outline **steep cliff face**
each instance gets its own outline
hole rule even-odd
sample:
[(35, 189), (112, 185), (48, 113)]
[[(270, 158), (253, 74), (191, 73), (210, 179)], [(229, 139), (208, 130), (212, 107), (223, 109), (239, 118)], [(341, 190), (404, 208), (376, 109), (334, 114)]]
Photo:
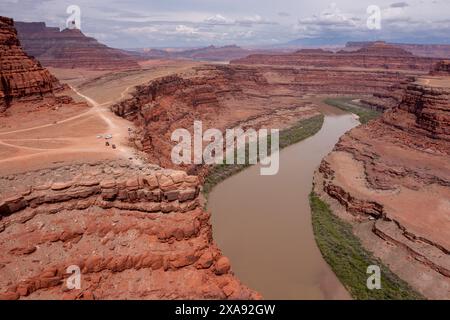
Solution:
[[(0, 299), (228, 299), (256, 299), (258, 295), (241, 284), (230, 271), (230, 262), (213, 243), (209, 215), (202, 210), (199, 203), (199, 183), (198, 178), (179, 171), (164, 170), (153, 166), (134, 167), (124, 162), (111, 162), (80, 164), (20, 174), (12, 180), (0, 176), (0, 248)], [(67, 280), (70, 275), (69, 267), (76, 267), (81, 272), (80, 289), (68, 288)], [(20, 179), (21, 185), (14, 183), (14, 179)]]
[(407, 87), (407, 90), (399, 106), (390, 112), (385, 114), (384, 118), (384, 122), (392, 126), (402, 129), (403, 131), (410, 132), (421, 135), (440, 140), (445, 140), (450, 141), (450, 112), (449, 108), (450, 94), (450, 90), (444, 87), (426, 86), (421, 84), (413, 83)]
[(350, 52), (346, 51), (340, 51), (336, 53), (322, 50), (301, 50), (291, 54), (268, 55), (268, 54), (251, 55), (245, 58), (235, 60), (230, 63), (237, 64), (251, 64), (274, 65), (289, 65), (310, 67), (333, 68), (361, 68), (382, 69), (403, 70), (424, 71), (428, 72), (438, 60), (433, 58), (419, 57), (413, 55), (405, 50), (381, 42), (377, 42), (355, 51)]
[(39, 64), (36, 60), (29, 56), (23, 51), (15, 29), (13, 20), (5, 17), (0, 17), (0, 52), (1, 56), (0, 63), (0, 112), (5, 110), (13, 100), (26, 99), (38, 99), (48, 95), (53, 95), (53, 91), (62, 88), (58, 80)]
[(319, 68), (264, 66), (258, 66), (257, 69), (261, 71), (268, 80), (270, 84), (278, 85), (298, 91), (304, 94), (338, 94), (361, 95), (395, 95), (398, 86), (411, 80), (411, 74), (393, 71), (375, 70), (351, 70), (327, 68)]
[[(323, 161), (317, 176), (317, 190), (334, 199), (357, 221), (367, 223), (369, 216), (375, 218), (371, 230), (376, 236), (376, 240), (364, 244), (387, 262), (397, 267), (397, 273), (425, 295), (434, 298), (449, 298), (448, 286), (450, 282), (450, 160), (450, 77), (442, 77), (424, 76), (407, 85), (400, 102), (390, 110), (386, 111), (382, 118), (353, 130), (341, 138), (334, 151)], [(393, 248), (401, 248), (407, 259), (413, 259), (412, 264), (408, 268), (398, 267)], [(344, 213), (343, 218), (350, 219)], [(363, 239), (369, 237), (363, 233)]]
[(117, 49), (110, 48), (100, 43), (95, 39), (84, 35), (79, 29), (66, 29), (61, 31), (57, 28), (47, 27), (44, 22), (36, 23), (16, 22), (19, 38), (23, 45), (25, 51), (36, 58), (45, 66), (61, 68), (81, 68), (99, 70), (138, 69), (139, 66), (133, 57)]

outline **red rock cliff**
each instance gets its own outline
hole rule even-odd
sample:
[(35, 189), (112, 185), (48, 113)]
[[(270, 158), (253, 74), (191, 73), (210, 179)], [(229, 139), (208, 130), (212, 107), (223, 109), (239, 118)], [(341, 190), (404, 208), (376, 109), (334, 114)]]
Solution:
[(84, 35), (79, 29), (67, 29), (60, 31), (58, 28), (46, 27), (45, 23), (36, 23), (16, 22), (18, 35), (27, 53), (36, 57), (44, 66), (48, 66), (62, 68), (80, 68), (100, 70), (135, 69), (139, 68), (139, 66), (133, 57), (117, 49), (110, 48), (100, 43), (95, 39)]
[(0, 17), (0, 107), (0, 111), (5, 110), (13, 100), (28, 98), (38, 98), (47, 95), (52, 95), (53, 90), (61, 88), (61, 86), (57, 79), (45, 69), (33, 58), (29, 56), (23, 51), (15, 29), (13, 20), (5, 17)]
[[(363, 223), (355, 223), (355, 231), (364, 241), (365, 246), (372, 250), (401, 277), (426, 296), (431, 298), (450, 299), (448, 289), (450, 282), (450, 213), (449, 207), (450, 191), (450, 77), (423, 76), (418, 78), (415, 82), (407, 84), (399, 103), (384, 113), (382, 118), (354, 129), (342, 137), (332, 153), (323, 160), (316, 180), (316, 191), (336, 200), (345, 209), (344, 213), (331, 201), (341, 217)], [(369, 215), (374, 220), (371, 228), (367, 226)]]
[[(209, 215), (200, 208), (198, 178), (182, 172), (163, 170), (154, 166), (133, 167), (125, 162), (107, 162), (78, 164), (16, 175), (21, 184), (0, 176), (0, 299), (151, 299), (254, 299), (260, 296), (243, 285), (232, 274), (230, 262), (213, 243)], [(67, 279), (70, 275), (67, 270), (71, 266), (77, 266), (81, 272), (80, 288), (71, 290), (67, 286)]]

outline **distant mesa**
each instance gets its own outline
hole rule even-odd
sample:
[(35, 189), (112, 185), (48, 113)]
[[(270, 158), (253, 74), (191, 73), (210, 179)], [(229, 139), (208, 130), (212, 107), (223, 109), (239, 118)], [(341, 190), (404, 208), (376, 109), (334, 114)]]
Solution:
[(232, 61), (235, 64), (285, 65), (291, 65), (302, 67), (341, 68), (362, 68), (379, 69), (402, 70), (410, 70), (428, 72), (432, 69), (434, 65), (439, 59), (427, 57), (419, 57), (414, 55), (406, 50), (384, 42), (368, 43), (362, 47), (352, 51), (346, 50), (341, 50), (336, 53), (320, 49), (305, 49), (286, 54), (263, 54), (253, 55)]
[(266, 53), (271, 53), (267, 50), (247, 49), (235, 45), (219, 46), (210, 45), (206, 47), (197, 48), (181, 50), (143, 49), (137, 49), (133, 52), (129, 52), (141, 60), (150, 59), (184, 59), (202, 61), (229, 61), (246, 57), (251, 54)]
[(352, 55), (359, 54), (371, 55), (382, 56), (392, 56), (399, 57), (403, 56), (408, 57), (412, 57), (413, 55), (412, 53), (406, 50), (394, 45), (389, 44), (383, 41), (376, 41), (378, 42), (369, 43), (361, 48), (355, 51), (347, 52), (349, 51), (341, 51), (338, 53), (345, 54), (354, 54)]
[(133, 54), (140, 59), (166, 59), (170, 58), (170, 54), (169, 52), (165, 50), (155, 49), (147, 49), (147, 48), (140, 51), (134, 51), (130, 53)]
[(383, 43), (387, 45), (391, 45), (401, 49), (403, 49), (417, 56), (439, 58), (450, 59), (450, 44), (418, 44), (396, 43), (388, 43), (380, 41), (371, 42), (367, 41), (363, 41), (359, 42), (347, 42), (344, 50), (355, 50), (367, 47), (379, 43), (377, 44)]
[(331, 51), (326, 50), (322, 49), (302, 49), (295, 52), (297, 54), (333, 54), (333, 52)]
[(121, 50), (112, 48), (100, 43), (94, 38), (85, 36), (80, 30), (75, 28), (65, 29), (61, 31), (57, 28), (53, 27), (47, 27), (44, 22), (17, 22), (16, 26), (19, 38), (25, 51), (36, 58), (46, 67), (67, 68), (71, 69), (76, 68), (80, 68), (94, 70), (107, 70), (138, 69), (139, 65), (134, 57)]
[(0, 52), (1, 57), (0, 62), (0, 112), (5, 111), (14, 100), (32, 99), (41, 98), (47, 96), (53, 96), (54, 91), (64, 88), (55, 77), (47, 70), (43, 68), (39, 62), (25, 53), (22, 48), (12, 19), (5, 17), (0, 17)]
[(185, 58), (197, 60), (229, 60), (241, 58), (246, 56), (250, 54), (249, 50), (244, 49), (235, 45), (231, 45), (227, 46), (219, 47), (214, 46), (210, 46), (203, 48), (188, 50), (176, 53), (174, 55), (179, 58)]

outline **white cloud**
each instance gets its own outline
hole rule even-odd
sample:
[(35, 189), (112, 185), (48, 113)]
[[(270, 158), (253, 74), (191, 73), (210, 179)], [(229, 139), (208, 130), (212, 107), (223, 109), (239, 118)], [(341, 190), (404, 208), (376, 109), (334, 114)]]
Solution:
[(318, 15), (314, 15), (310, 17), (298, 20), (298, 25), (301, 26), (307, 25), (305, 26), (343, 26), (354, 27), (358, 24), (355, 22), (357, 21), (356, 17), (353, 17), (348, 14), (342, 13), (340, 9), (337, 7), (336, 3), (332, 3), (327, 9), (323, 11)]
[(194, 28), (183, 25), (178, 25), (175, 30), (176, 30), (177, 33), (186, 34), (195, 34), (199, 32)]
[(220, 14), (216, 14), (216, 15), (209, 17), (206, 19), (205, 20), (206, 23), (215, 24), (228, 24), (234, 22), (230, 20), (229, 20), (222, 15)]
[[(154, 0), (76, 0), (75, 3), (81, 7), (83, 32), (93, 35), (111, 46), (122, 47), (151, 46), (183, 46), (188, 41), (196, 45), (225, 44), (253, 45), (287, 41), (303, 37), (312, 38), (370, 39), (374, 38), (403, 39), (434, 38), (445, 43), (449, 32), (448, 13), (450, 9), (450, 0), (360, 0), (333, 0), (338, 4), (327, 7), (332, 0), (244, 0), (172, 0), (168, 1)], [(0, 14), (12, 17), (18, 21), (46, 21), (48, 25), (63, 27), (67, 18), (66, 9), (68, 5), (73, 4), (73, 0), (0, 0)], [(367, 16), (366, 9), (369, 4), (378, 4), (382, 9), (382, 29), (376, 34), (367, 29), (366, 22)]]

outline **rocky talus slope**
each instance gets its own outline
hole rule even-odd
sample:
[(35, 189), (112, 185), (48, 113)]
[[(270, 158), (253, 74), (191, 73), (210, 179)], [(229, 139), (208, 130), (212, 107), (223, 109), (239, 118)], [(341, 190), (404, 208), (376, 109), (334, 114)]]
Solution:
[[(352, 130), (341, 139), (333, 151), (322, 163), (316, 178), (316, 190), (334, 204), (337, 214), (346, 219), (356, 221), (355, 233), (363, 240), (364, 245), (373, 251), (399, 275), (421, 293), (430, 298), (450, 298), (450, 114), (450, 75), (437, 77), (429, 76), (418, 78), (416, 82), (408, 84), (399, 104), (384, 114), (382, 118)], [(439, 71), (446, 64), (440, 63)], [(376, 220), (370, 222), (369, 217)]]
[(120, 50), (111, 48), (105, 45), (100, 43), (94, 38), (85, 36), (79, 29), (65, 29), (60, 32), (59, 28), (48, 27), (42, 22), (35, 22), (31, 23), (23, 22), (17, 22), (16, 25), (19, 38), (26, 52), (36, 58), (46, 67), (69, 68), (80, 68), (94, 70), (114, 70), (139, 69), (139, 66), (133, 57)]
[[(230, 272), (230, 263), (213, 243), (209, 214), (205, 213), (199, 205), (199, 179), (180, 171), (164, 170), (155, 166), (145, 166), (135, 167), (124, 162), (111, 161), (106, 163), (75, 164), (48, 170), (42, 170), (1, 178), (0, 191), (1, 196), (0, 205), (0, 299), (227, 299), (252, 299), (260, 297), (242, 285)], [(81, 289), (68, 290), (67, 280), (72, 274), (67, 271), (70, 266), (79, 266), (81, 273)]]
[(237, 64), (282, 65), (289, 65), (309, 67), (338, 68), (359, 68), (382, 69), (423, 71), (428, 72), (439, 59), (434, 58), (413, 56), (410, 52), (382, 42), (376, 42), (363, 47), (355, 51), (340, 51), (336, 53), (319, 49), (315, 50), (307, 49), (288, 54), (258, 54), (235, 60), (230, 63)]
[(14, 100), (41, 100), (45, 97), (52, 97), (55, 90), (62, 89), (61, 85), (53, 75), (41, 66), (39, 62), (29, 56), (23, 51), (15, 29), (13, 20), (5, 17), (0, 17), (0, 112), (6, 110)]

